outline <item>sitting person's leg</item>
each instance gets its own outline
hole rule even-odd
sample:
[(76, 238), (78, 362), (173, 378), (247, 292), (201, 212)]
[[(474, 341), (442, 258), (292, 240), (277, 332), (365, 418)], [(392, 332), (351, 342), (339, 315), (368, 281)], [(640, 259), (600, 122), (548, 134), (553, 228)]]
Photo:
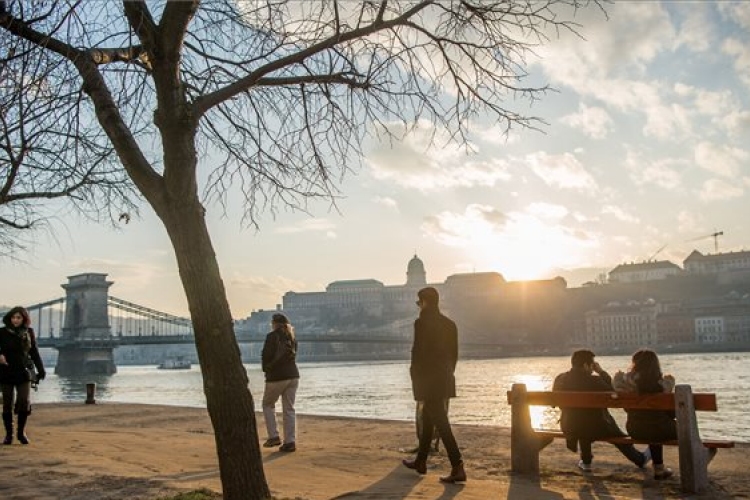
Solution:
[(580, 459), (579, 468), (585, 470), (590, 468), (593, 459), (592, 446), (592, 441), (585, 439), (580, 439), (578, 445), (579, 443)]
[(616, 448), (629, 460), (634, 464), (639, 467), (644, 467), (648, 461), (647, 456), (643, 453), (639, 451), (631, 444), (615, 444)]

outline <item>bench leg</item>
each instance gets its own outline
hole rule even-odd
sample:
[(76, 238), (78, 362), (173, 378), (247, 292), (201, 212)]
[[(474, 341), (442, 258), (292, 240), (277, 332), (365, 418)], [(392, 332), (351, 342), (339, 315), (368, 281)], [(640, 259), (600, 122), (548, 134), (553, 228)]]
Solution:
[(710, 448), (708, 449), (707, 450), (707, 465), (711, 463), (711, 462), (715, 457), (719, 449), (715, 448)]
[(527, 392), (525, 384), (513, 384), (511, 394), (511, 471), (517, 473), (539, 475), (539, 451), (552, 442), (553, 438), (549, 436), (537, 436), (532, 427), (529, 407), (527, 401)]
[(680, 476), (682, 490), (686, 493), (699, 493), (705, 491), (708, 486), (708, 473), (707, 469), (708, 463), (716, 453), (716, 449), (710, 450), (705, 448), (699, 434), (691, 387), (687, 385), (678, 385), (675, 389), (675, 402), (678, 438)]

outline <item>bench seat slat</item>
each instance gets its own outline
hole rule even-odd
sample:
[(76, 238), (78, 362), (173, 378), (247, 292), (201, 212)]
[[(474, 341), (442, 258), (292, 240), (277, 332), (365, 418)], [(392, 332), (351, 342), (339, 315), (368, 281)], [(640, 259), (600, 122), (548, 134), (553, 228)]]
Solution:
[[(647, 441), (634, 439), (630, 437), (611, 437), (613, 438), (600, 439), (596, 441), (605, 442), (616, 444), (651, 444)], [(708, 448), (734, 448), (736, 444), (732, 441), (726, 440), (702, 440), (704, 446)], [(561, 431), (557, 431), (545, 429), (534, 429), (535, 433), (541, 437), (547, 437), (559, 439), (564, 439), (565, 437)], [(678, 441), (675, 440), (661, 442), (660, 444), (674, 446), (678, 446)]]
[[(674, 395), (670, 393), (642, 395), (628, 393), (604, 392), (544, 391), (538, 392), (528, 392), (526, 396), (528, 405), (564, 407), (569, 408), (618, 408), (652, 410), (675, 410)], [(695, 411), (717, 411), (716, 395), (709, 393), (693, 393)], [(512, 392), (507, 391), (508, 404), (512, 403), (511, 398)]]

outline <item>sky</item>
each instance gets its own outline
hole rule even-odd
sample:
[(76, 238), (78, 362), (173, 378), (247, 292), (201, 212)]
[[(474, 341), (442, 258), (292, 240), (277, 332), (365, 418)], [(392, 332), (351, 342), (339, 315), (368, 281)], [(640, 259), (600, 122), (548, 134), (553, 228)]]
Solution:
[[(261, 217), (259, 230), (242, 228), (240, 211), (223, 216), (219, 206), (208, 206), (207, 218), (234, 317), (244, 318), (254, 310), (274, 308), (286, 291), (322, 291), (331, 281), (372, 278), (391, 286), (405, 283), (407, 262), (415, 253), (424, 261), (428, 282), (439, 283), (454, 273), (495, 271), (510, 280), (566, 278), (570, 287), (579, 286), (622, 263), (665, 259), (680, 265), (692, 250), (708, 253), (750, 250), (750, 224), (746, 224), (750, 194), (750, 2), (630, 2), (609, 5), (606, 17), (595, 9), (580, 12), (581, 38), (568, 33), (542, 47), (529, 60), (532, 82), (544, 81), (556, 88), (526, 111), (546, 121), (540, 131), (516, 129), (507, 135), (478, 116), (472, 125), (471, 152), (450, 144), (429, 144), (433, 125), (423, 122), (399, 144), (368, 143), (362, 168), (341, 183), (342, 198), (334, 211), (327, 204), (311, 205), (308, 214), (283, 210)], [(187, 315), (187, 308), (170, 243), (158, 219), (144, 203), (140, 217), (116, 226), (99, 225), (62, 213), (53, 221), (55, 231), (40, 233), (22, 261), (2, 260), (0, 305), (29, 305), (60, 297), (68, 276), (86, 272), (106, 273), (112, 282), (111, 295), (174, 314)]]

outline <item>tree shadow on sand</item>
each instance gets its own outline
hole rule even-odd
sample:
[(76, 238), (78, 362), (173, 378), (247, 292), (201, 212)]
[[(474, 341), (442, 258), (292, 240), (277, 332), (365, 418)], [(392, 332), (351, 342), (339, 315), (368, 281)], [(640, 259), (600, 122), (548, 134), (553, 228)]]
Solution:
[[(419, 476), (399, 465), (397, 466), (381, 479), (367, 487), (363, 489), (344, 493), (336, 496), (330, 500), (375, 499), (380, 500), (386, 499), (395, 500), (407, 498), (414, 488), (420, 481), (427, 480), (438, 480), (433, 476)], [(457, 484), (446, 484), (443, 493), (434, 500), (450, 500), (457, 496), (463, 488), (463, 485)]]

